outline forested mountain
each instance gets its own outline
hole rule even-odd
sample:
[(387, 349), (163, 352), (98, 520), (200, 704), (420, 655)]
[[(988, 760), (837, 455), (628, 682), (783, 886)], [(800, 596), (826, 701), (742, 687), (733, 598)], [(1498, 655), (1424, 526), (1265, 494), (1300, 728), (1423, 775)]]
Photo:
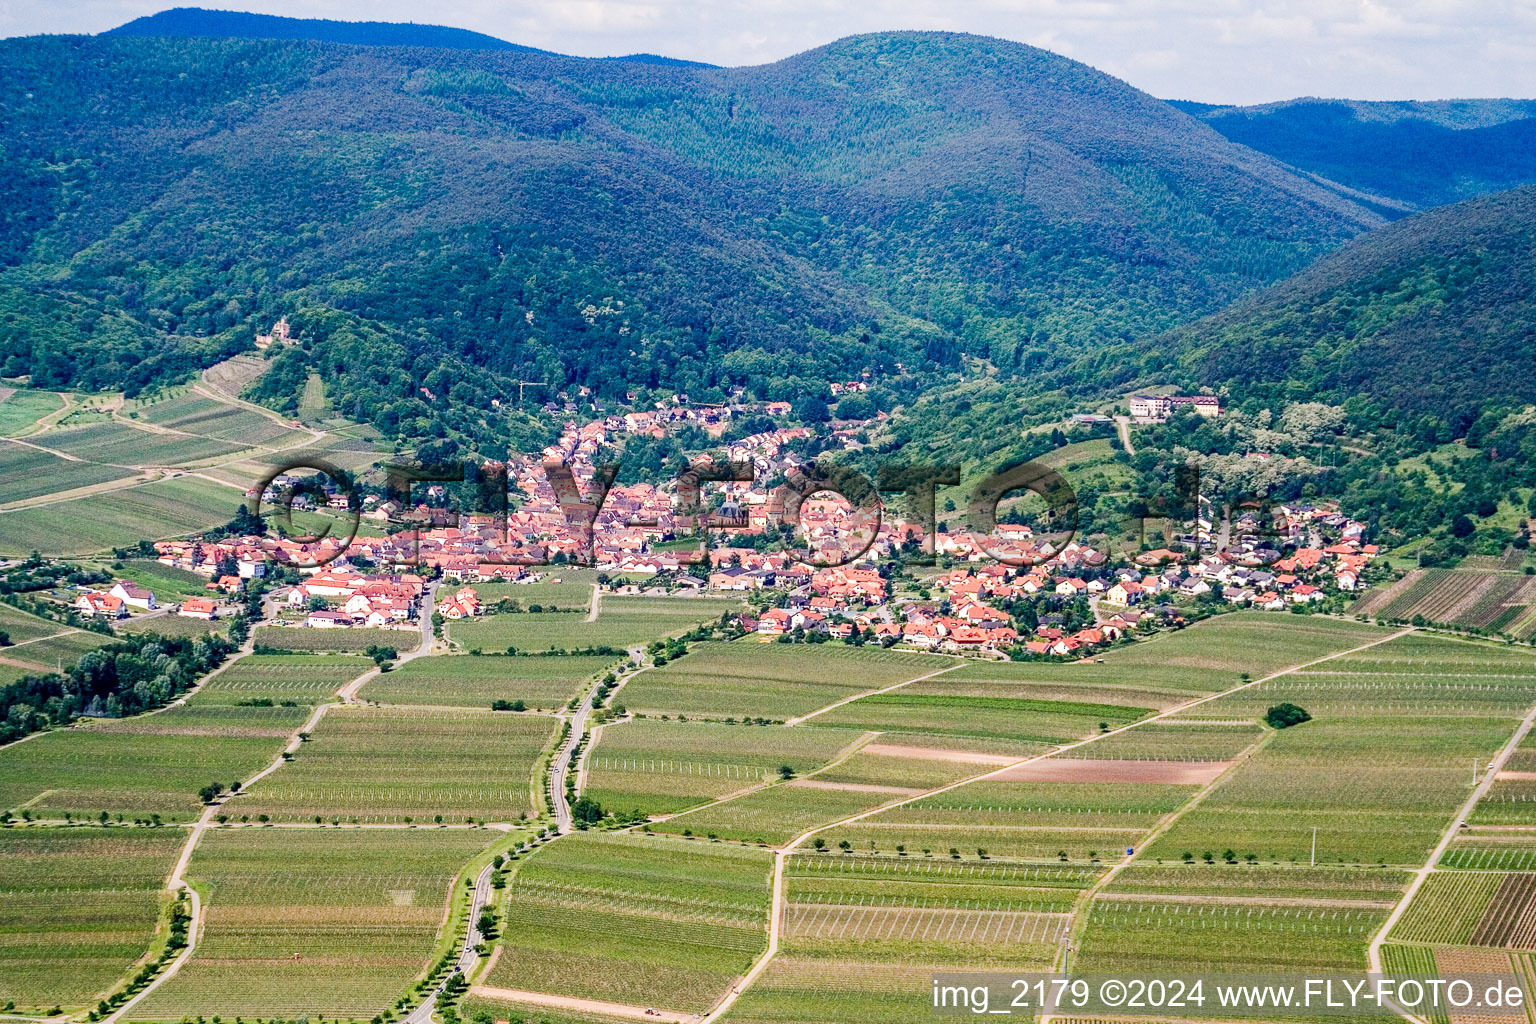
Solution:
[(307, 40), (355, 45), (436, 47), (457, 49), (532, 50), (486, 34), (445, 26), (374, 22), (358, 22), (294, 18), (252, 13), (189, 8), (174, 8), (136, 19), (102, 34), (111, 36), (194, 37), (260, 39)]
[(1230, 107), (1184, 102), (1173, 105), (1203, 120), (1232, 141), (1256, 149), (1312, 174), (1418, 209), (1441, 205), (1536, 181), (1536, 100), (1475, 99), (1428, 102), (1369, 102), (1310, 98), (1252, 107)]
[(896, 389), (948, 379), (967, 353), (1007, 377), (1178, 325), (1290, 273), (1380, 220), (1377, 215), (1117, 80), (1045, 51), (979, 36), (900, 33), (855, 37), (768, 66), (734, 69), (575, 59), (536, 52), (345, 46), (304, 41), (45, 37), (0, 42), (0, 182), (0, 371), (51, 386), (142, 387), (249, 344), (254, 332), (287, 313), (303, 341), (266, 376), (267, 397), (281, 407), (311, 365), (325, 375), (337, 407), (403, 436), (495, 435), (491, 399), (516, 399), (516, 379), (589, 386), (602, 397), (651, 388), (713, 399), (737, 384), (772, 398), (822, 392), (826, 379), (867, 369)]
[(1104, 353), (1076, 365), (1063, 379), (1105, 387), (1170, 378), (1225, 391), (1242, 406), (1277, 410), (1296, 400), (1340, 405), (1364, 426), (1400, 426), (1427, 446), (1462, 437), (1481, 420), (1486, 431), (1512, 411), (1536, 402), (1536, 186), (1527, 186), (1424, 212), (1360, 237), (1285, 282), (1240, 301), (1224, 311), (1128, 349)]

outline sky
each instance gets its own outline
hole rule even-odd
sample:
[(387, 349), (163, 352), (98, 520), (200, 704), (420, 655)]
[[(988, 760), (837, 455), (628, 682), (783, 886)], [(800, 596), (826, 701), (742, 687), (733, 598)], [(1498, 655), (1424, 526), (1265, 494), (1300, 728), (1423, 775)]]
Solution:
[[(205, 6), (298, 17), (427, 22), (477, 30), (509, 41), (574, 55), (600, 56), (648, 52), (724, 65), (763, 64), (850, 34), (885, 30), (924, 29), (974, 32), (1029, 43), (1090, 64), (1161, 98), (1249, 104), (1310, 95), (1374, 100), (1536, 96), (1536, 0), (864, 0), (844, 4), (826, 0), (439, 0), (431, 5), (402, 0), (201, 0)], [(44, 33), (94, 33), (171, 6), (194, 6), (196, 0), (0, 0), (0, 37)]]

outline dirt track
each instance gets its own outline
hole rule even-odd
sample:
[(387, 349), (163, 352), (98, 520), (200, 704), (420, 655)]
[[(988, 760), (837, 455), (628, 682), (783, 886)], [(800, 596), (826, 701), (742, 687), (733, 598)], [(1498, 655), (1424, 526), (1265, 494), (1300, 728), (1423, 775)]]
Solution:
[(596, 1000), (480, 985), (474, 985), (468, 989), (470, 995), (531, 1005), (551, 1007), (578, 1012), (602, 1014), (641, 1020), (667, 1022), (671, 1024), (686, 1024), (697, 1019), (698, 1015), (675, 1011), (642, 1007)]

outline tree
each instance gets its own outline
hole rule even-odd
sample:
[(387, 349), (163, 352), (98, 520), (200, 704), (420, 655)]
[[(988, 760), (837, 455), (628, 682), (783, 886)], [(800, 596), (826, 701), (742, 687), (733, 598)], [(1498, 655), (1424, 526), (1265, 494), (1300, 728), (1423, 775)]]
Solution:
[(1284, 729), (1311, 720), (1310, 714), (1302, 708), (1292, 703), (1282, 703), (1269, 708), (1265, 716), (1266, 724), (1275, 729)]
[(1459, 514), (1452, 519), (1450, 530), (1454, 537), (1463, 539), (1471, 536), (1476, 530), (1475, 524), (1464, 514)]
[(786, 781), (793, 778), (795, 774), (794, 769), (788, 765), (779, 765), (778, 772), (781, 778)]
[(588, 824), (599, 822), (606, 816), (599, 802), (587, 796), (581, 796), (571, 805), (572, 816), (575, 821)]

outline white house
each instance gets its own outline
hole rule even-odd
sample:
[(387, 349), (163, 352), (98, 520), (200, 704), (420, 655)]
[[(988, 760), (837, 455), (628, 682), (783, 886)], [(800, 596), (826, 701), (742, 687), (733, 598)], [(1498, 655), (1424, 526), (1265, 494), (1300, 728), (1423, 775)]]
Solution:
[(153, 610), (158, 607), (154, 594), (148, 590), (128, 581), (117, 581), (109, 592), (113, 596), (118, 598), (127, 605), (145, 610)]

